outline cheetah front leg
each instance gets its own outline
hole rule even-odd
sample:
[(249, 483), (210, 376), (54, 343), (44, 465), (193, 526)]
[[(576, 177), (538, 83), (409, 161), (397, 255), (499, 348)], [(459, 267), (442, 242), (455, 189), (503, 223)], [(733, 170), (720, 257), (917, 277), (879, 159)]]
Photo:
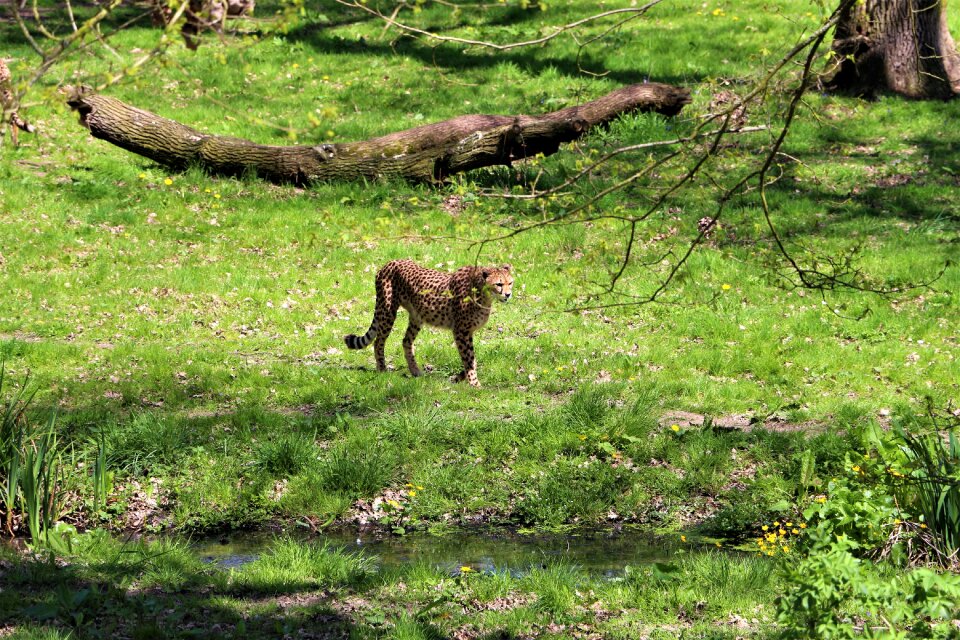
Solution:
[(413, 377), (418, 377), (422, 375), (422, 372), (418, 366), (415, 357), (414, 342), (423, 325), (417, 323), (411, 316), (411, 319), (402, 342), (404, 353), (409, 370)]
[(471, 386), (478, 387), (480, 386), (477, 375), (476, 368), (476, 360), (472, 337), (472, 333), (465, 331), (455, 330), (454, 334), (456, 345), (460, 354), (463, 365), (463, 371), (453, 378), (455, 382), (466, 380)]

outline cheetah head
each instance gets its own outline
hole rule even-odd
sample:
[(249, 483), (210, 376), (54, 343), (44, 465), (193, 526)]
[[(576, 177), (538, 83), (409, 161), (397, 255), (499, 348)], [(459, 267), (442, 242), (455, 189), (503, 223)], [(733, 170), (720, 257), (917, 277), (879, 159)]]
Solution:
[(482, 269), (482, 273), (484, 280), (484, 288), (491, 292), (502, 302), (506, 302), (511, 298), (513, 282), (512, 268), (510, 264), (505, 264), (499, 267), (490, 267)]

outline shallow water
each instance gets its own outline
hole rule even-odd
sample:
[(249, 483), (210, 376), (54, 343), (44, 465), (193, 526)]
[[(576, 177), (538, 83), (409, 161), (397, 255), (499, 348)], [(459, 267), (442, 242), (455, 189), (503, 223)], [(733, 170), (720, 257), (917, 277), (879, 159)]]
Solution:
[[(634, 566), (671, 560), (679, 548), (688, 547), (675, 537), (663, 538), (634, 532), (519, 535), (512, 532), (457, 532), (441, 536), (413, 532), (404, 536), (373, 537), (366, 533), (348, 530), (331, 532), (303, 539), (310, 544), (329, 543), (341, 548), (359, 550), (376, 559), (381, 567), (389, 568), (422, 563), (453, 572), (465, 565), (476, 571), (504, 571), (519, 573), (556, 561), (569, 562), (588, 572), (609, 577), (619, 576), (627, 565)], [(254, 560), (268, 550), (277, 534), (258, 532), (239, 532), (220, 537), (193, 541), (192, 545), (203, 560), (225, 568), (238, 567)]]

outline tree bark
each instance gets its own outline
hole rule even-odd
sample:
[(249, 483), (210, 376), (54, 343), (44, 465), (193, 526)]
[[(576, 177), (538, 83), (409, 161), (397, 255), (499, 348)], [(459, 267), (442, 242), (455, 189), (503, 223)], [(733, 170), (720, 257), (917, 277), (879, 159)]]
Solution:
[(80, 114), (80, 121), (95, 137), (178, 170), (195, 164), (214, 174), (236, 175), (253, 172), (271, 181), (304, 185), (321, 181), (367, 179), (396, 176), (413, 181), (439, 182), (451, 175), (480, 167), (502, 165), (541, 153), (549, 155), (558, 151), (560, 144), (580, 138), (589, 128), (606, 124), (622, 114), (638, 111), (652, 111), (675, 116), (690, 100), (689, 90), (664, 84), (648, 83), (623, 87), (591, 102), (538, 116), (467, 115), (359, 142), (310, 146), (267, 146), (236, 138), (211, 135), (85, 89), (74, 89), (66, 102)]
[(912, 98), (948, 99), (960, 92), (960, 58), (946, 23), (945, 0), (858, 0), (845, 2), (841, 9), (832, 49), (841, 57), (840, 68), (829, 83), (830, 88), (871, 97), (879, 92), (890, 91)]

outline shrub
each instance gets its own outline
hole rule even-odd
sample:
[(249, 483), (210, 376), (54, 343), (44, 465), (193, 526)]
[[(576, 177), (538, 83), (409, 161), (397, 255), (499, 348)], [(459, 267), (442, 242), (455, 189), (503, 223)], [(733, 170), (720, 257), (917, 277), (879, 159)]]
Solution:
[(891, 468), (892, 475), (900, 480), (897, 492), (902, 502), (913, 506), (933, 535), (941, 559), (952, 558), (955, 563), (960, 546), (960, 443), (954, 429), (943, 436), (937, 431), (912, 434), (900, 427), (895, 433), (905, 454), (905, 470), (901, 471)]
[(629, 485), (623, 471), (613, 468), (606, 462), (594, 459), (560, 459), (542, 475), (534, 476), (524, 492), (522, 500), (517, 502), (517, 511), (528, 523), (545, 526), (556, 526), (575, 520), (586, 522), (595, 521), (614, 503)]
[(338, 549), (326, 543), (321, 545), (300, 542), (287, 538), (276, 539), (270, 550), (255, 561), (242, 567), (236, 575), (236, 586), (243, 590), (250, 590), (262, 593), (282, 593), (320, 587), (359, 586), (375, 573), (375, 561), (366, 556)]
[(395, 475), (397, 464), (396, 451), (366, 432), (360, 433), (332, 447), (318, 469), (319, 486), (327, 491), (343, 493), (354, 498), (373, 495), (387, 485)]
[(115, 468), (123, 469), (134, 475), (147, 473), (156, 465), (173, 465), (181, 461), (185, 450), (195, 443), (195, 434), (181, 421), (171, 417), (164, 417), (154, 413), (144, 412), (133, 416), (129, 422), (104, 431), (106, 438), (106, 449), (109, 453), (109, 464)]
[(577, 600), (576, 587), (579, 572), (575, 566), (567, 562), (560, 561), (551, 563), (544, 567), (531, 570), (524, 580), (528, 589), (536, 594), (537, 598), (533, 605), (536, 610), (543, 611), (551, 614), (555, 617), (570, 613)]
[[(818, 537), (809, 557), (786, 569), (787, 585), (784, 594), (777, 599), (777, 616), (786, 638), (820, 638), (825, 640), (860, 637), (867, 638), (943, 638), (956, 637), (952, 622), (960, 612), (960, 576), (939, 573), (930, 569), (922, 568), (895, 576), (884, 575), (853, 555), (855, 547), (847, 537)], [(862, 631), (857, 630), (855, 615), (865, 619)]]
[(317, 448), (311, 438), (307, 438), (299, 434), (284, 434), (269, 438), (260, 443), (255, 452), (255, 464), (265, 472), (272, 475), (289, 476), (295, 475), (307, 467), (316, 460)]

